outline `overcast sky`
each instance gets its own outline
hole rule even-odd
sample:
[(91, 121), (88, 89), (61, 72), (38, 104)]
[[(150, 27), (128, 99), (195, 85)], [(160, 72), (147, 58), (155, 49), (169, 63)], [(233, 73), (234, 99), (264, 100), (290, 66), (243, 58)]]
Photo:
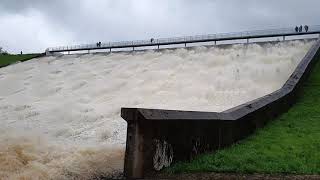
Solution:
[(63, 45), (94, 43), (98, 41), (106, 42), (111, 41), (131, 40), (178, 36), (227, 32), (284, 27), (289, 27), (302, 24), (315, 25), (320, 24), (320, 0), (0, 0), (0, 45), (10, 52), (14, 53), (22, 51), (27, 52), (42, 52), (48, 47)]

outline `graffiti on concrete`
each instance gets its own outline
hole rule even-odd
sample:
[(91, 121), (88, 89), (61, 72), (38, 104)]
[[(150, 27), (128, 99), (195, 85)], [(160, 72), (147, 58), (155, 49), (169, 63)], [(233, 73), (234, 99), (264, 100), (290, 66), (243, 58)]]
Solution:
[(155, 146), (155, 152), (153, 158), (153, 165), (154, 169), (158, 171), (165, 167), (169, 167), (171, 165), (173, 158), (173, 149), (171, 145), (165, 141), (157, 140), (158, 139), (154, 140)]

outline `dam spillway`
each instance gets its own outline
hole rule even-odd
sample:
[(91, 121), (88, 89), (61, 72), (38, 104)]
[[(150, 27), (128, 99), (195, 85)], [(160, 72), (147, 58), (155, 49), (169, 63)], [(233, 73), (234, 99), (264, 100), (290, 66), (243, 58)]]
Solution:
[(254, 99), (261, 97), (278, 89), (283, 85), (314, 42), (312, 41), (297, 40), (274, 43), (250, 44), (239, 44), (230, 46), (196, 47), (192, 48), (155, 51), (145, 51), (126, 53), (97, 54), (54, 56), (39, 58), (0, 69), (0, 122), (1, 126), (0, 151), (7, 155), (0, 162), (0, 176), (12, 178), (17, 177), (52, 177), (57, 179), (80, 178), (88, 179), (93, 177), (106, 176), (122, 171), (124, 151), (126, 140), (126, 123), (120, 116), (120, 107), (132, 107), (197, 111), (209, 111), (220, 112)]

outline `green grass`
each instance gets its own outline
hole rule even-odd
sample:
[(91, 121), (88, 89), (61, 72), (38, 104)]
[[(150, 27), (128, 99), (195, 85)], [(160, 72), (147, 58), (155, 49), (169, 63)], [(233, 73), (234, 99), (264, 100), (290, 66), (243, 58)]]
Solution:
[(280, 174), (284, 173), (293, 174), (320, 174), (320, 62), (317, 63), (308, 79), (305, 83), (297, 102), (288, 112), (280, 116), (273, 121), (269, 122), (267, 126), (259, 130), (251, 136), (228, 148), (217, 151), (213, 153), (202, 155), (190, 162), (180, 162), (165, 170), (166, 173), (197, 172), (223, 172), (246, 173), (257, 173)]
[(19, 61), (24, 61), (29, 60), (35, 57), (39, 56), (39, 54), (25, 54), (23, 55), (0, 55), (0, 67), (1, 67), (12, 64)]

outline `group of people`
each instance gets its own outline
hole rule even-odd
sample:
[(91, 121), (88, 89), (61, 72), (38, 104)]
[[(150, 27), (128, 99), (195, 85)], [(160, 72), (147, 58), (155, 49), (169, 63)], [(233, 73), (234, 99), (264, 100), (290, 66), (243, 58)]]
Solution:
[(101, 47), (101, 42), (97, 42), (96, 45), (97, 47)]
[[(302, 32), (303, 31), (303, 27), (301, 24), (298, 28), (298, 26), (295, 27), (295, 31), (298, 32)], [(304, 28), (305, 32), (308, 32), (308, 28), (309, 29), (308, 25), (304, 25)]]

